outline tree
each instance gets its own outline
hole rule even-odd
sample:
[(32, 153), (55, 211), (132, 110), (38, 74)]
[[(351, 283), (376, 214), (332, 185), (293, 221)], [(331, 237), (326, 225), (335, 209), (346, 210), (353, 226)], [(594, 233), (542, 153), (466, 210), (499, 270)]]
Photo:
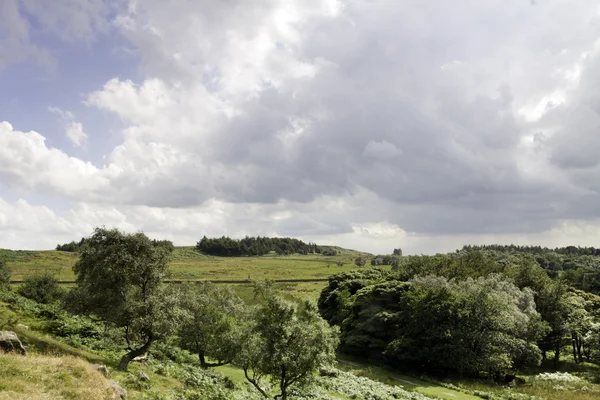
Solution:
[(366, 261), (364, 257), (357, 257), (355, 260), (355, 265), (357, 265), (359, 267), (363, 267), (366, 263)]
[(242, 367), (245, 377), (265, 398), (270, 398), (268, 390), (262, 387), (261, 379), (269, 375), (273, 384), (277, 385), (279, 393), (273, 398), (286, 400), (290, 387), (308, 384), (319, 367), (333, 362), (338, 341), (336, 332), (332, 329), (320, 318), (314, 305), (308, 301), (299, 308), (287, 303), (268, 291), (263, 303), (255, 309), (254, 316), (246, 328), (245, 341), (235, 362)]
[[(182, 308), (184, 312), (183, 320), (179, 329), (179, 339), (181, 347), (197, 354), (202, 368), (208, 368), (223, 365), (231, 362), (239, 351), (241, 340), (241, 333), (240, 324), (244, 319), (245, 304), (229, 287), (218, 287), (210, 283), (202, 283), (198, 286), (184, 286), (179, 290), (182, 298)], [(211, 363), (206, 360), (207, 355), (217, 362)]]
[(393, 250), (393, 255), (400, 256), (402, 256), (402, 252), (401, 248), (398, 248)]
[(11, 275), (11, 270), (8, 266), (5, 261), (0, 259), (0, 290), (7, 289), (9, 288)]
[(64, 296), (65, 292), (59, 285), (57, 279), (53, 276), (47, 273), (41, 275), (37, 275), (26, 278), (24, 283), (18, 290), (19, 294), (36, 302), (45, 304), (54, 302), (59, 300)]
[(77, 286), (70, 295), (70, 303), (76, 310), (87, 313), (124, 329), (124, 334), (127, 345), (127, 352), (121, 359), (118, 368), (125, 371), (132, 359), (147, 352), (154, 341), (173, 330), (177, 308), (174, 306), (176, 299), (173, 292), (167, 293), (161, 284), (167, 273), (167, 263), (172, 250), (172, 244), (150, 240), (144, 233), (126, 234), (116, 229), (96, 228), (93, 234), (80, 249), (80, 258), (73, 268), (76, 275)]

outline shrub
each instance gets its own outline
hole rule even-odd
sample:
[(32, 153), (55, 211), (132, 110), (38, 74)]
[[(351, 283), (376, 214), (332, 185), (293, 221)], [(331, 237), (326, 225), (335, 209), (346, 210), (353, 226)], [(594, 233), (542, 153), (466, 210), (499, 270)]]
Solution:
[(6, 289), (9, 288), (10, 281), (11, 275), (11, 271), (4, 260), (0, 260), (0, 290)]
[(20, 287), (18, 292), (23, 296), (39, 303), (48, 304), (60, 300), (65, 294), (64, 290), (60, 287), (56, 278), (49, 274), (43, 274), (26, 278), (24, 284)]

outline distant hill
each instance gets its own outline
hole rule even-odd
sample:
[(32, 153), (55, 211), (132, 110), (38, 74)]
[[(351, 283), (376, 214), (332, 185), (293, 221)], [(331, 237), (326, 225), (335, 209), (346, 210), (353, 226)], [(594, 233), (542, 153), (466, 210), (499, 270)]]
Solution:
[(357, 257), (361, 256), (366, 257), (371, 257), (374, 255), (373, 254), (356, 250), (343, 248), (338, 246), (324, 245), (319, 245), (319, 247), (322, 251), (326, 249), (331, 249), (336, 251), (338, 255), (343, 256)]

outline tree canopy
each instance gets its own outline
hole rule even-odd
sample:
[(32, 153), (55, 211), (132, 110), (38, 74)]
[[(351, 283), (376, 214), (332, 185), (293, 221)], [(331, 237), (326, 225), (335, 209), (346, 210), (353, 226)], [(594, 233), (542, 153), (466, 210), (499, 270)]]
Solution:
[(175, 300), (167, 294), (161, 284), (168, 271), (166, 266), (173, 248), (171, 243), (150, 240), (144, 233), (127, 234), (115, 229), (97, 228), (80, 249), (80, 258), (74, 267), (77, 285), (70, 295), (70, 302), (75, 309), (90, 314), (124, 329), (124, 334), (128, 345), (127, 352), (122, 358), (119, 364), (119, 369), (125, 369), (133, 358), (146, 352), (154, 341), (173, 329), (173, 313), (178, 309), (171, 304)]

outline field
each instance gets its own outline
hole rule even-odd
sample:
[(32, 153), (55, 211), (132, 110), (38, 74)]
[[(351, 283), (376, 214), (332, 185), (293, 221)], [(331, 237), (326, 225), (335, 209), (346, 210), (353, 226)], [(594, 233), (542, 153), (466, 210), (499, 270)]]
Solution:
[[(329, 276), (336, 273), (355, 269), (354, 260), (357, 256), (368, 254), (336, 247), (339, 255), (329, 257), (318, 255), (301, 255), (250, 257), (214, 257), (199, 253), (192, 247), (176, 247), (170, 265), (171, 275), (170, 279), (180, 281), (194, 280), (231, 281), (243, 282), (268, 279), (273, 280), (293, 280), (293, 282), (281, 282), (276, 285), (285, 293), (296, 297), (316, 299)], [(12, 280), (18, 282), (30, 276), (48, 272), (64, 282), (72, 282), (75, 278), (72, 268), (77, 260), (77, 254), (59, 251), (24, 251), (0, 250), (0, 257), (5, 259), (12, 272)], [(244, 288), (238, 288), (243, 292)], [(342, 267), (337, 265), (343, 263)], [(310, 280), (320, 280), (316, 282)]]

